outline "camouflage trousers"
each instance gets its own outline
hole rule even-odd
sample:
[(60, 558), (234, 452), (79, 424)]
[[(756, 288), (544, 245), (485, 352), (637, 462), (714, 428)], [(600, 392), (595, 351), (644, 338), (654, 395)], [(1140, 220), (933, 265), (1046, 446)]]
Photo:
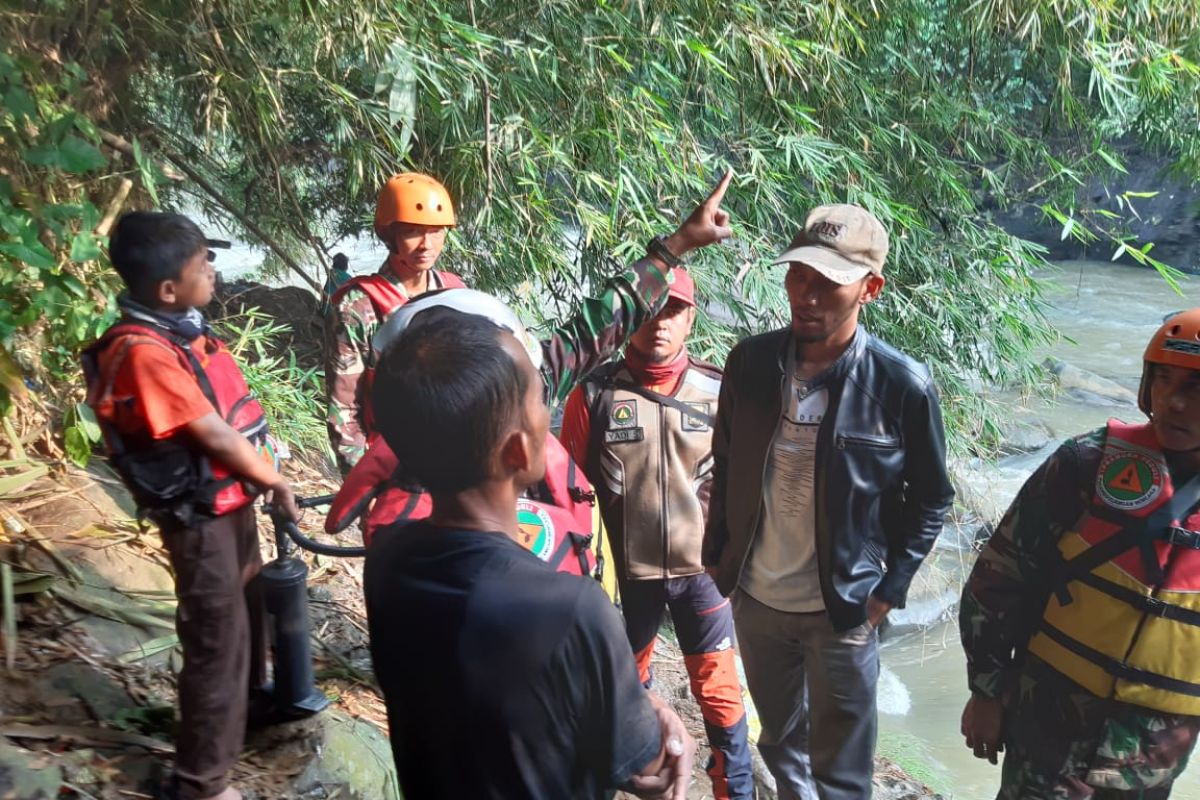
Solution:
[(1027, 665), (1019, 683), (1018, 696), (1005, 713), (1005, 754), (999, 800), (1164, 800), (1169, 797), (1174, 780), (1183, 772), (1200, 730), (1200, 718), (1168, 714), (1100, 698), (1085, 691), (1041, 662)]

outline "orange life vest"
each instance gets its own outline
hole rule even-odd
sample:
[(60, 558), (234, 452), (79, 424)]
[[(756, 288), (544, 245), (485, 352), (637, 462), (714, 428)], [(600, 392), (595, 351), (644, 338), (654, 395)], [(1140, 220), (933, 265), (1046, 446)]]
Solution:
[(117, 373), (132, 346), (149, 344), (170, 350), (194, 379), (217, 413), (251, 442), (268, 461), (278, 464), (263, 409), (251, 393), (234, 358), (220, 341), (209, 335), (205, 366), (192, 350), (190, 341), (151, 323), (128, 318), (120, 320), (82, 354), (88, 404), (95, 412), (113, 463), (133, 496), (141, 512), (153, 516), (168, 514), (187, 525), (196, 513), (216, 517), (247, 505), (258, 493), (256, 488), (238, 479), (225, 465), (197, 451), (195, 447), (174, 436), (160, 440), (130, 441), (104, 420), (112, 416), (104, 410), (113, 404), (112, 390)]
[[(598, 542), (593, 546), (593, 509), (595, 497), (588, 482), (557, 438), (548, 434), (546, 441), (546, 476), (531, 494), (518, 500), (518, 523), (522, 544), (558, 570), (574, 574), (598, 576), (597, 562)], [(326, 532), (337, 533), (361, 517), (364, 540), (368, 547), (377, 530), (396, 522), (427, 518), (432, 511), (432, 503), (427, 493), (405, 491), (392, 480), (398, 466), (396, 457), (381, 437), (376, 436), (363, 456), (347, 476), (331, 506), (325, 525)]]
[[(397, 308), (403, 306), (410, 298), (401, 286), (379, 272), (371, 274), (355, 276), (340, 286), (331, 298), (331, 307), (336, 309), (347, 292), (353, 289), (361, 290), (369, 299), (380, 323)], [(368, 359), (362, 379), (361, 396), (361, 423), (365, 434), (370, 435), (375, 429), (373, 408), (369, 400), (375, 369), (374, 362)], [(465, 283), (455, 274), (442, 271), (434, 271), (439, 288), (466, 288)]]

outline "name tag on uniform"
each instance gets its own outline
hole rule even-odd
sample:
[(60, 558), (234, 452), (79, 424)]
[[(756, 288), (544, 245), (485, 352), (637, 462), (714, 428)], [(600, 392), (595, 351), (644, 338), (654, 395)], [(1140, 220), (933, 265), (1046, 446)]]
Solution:
[(604, 440), (606, 444), (636, 442), (641, 442), (644, 438), (644, 428), (639, 426), (637, 427), (619, 428), (605, 431)]

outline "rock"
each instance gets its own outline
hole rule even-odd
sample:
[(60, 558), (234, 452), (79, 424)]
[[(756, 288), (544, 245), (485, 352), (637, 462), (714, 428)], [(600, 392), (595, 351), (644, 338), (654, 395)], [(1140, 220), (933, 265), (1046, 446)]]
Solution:
[(966, 571), (973, 562), (973, 558), (964, 558), (962, 553), (946, 550), (934, 550), (925, 560), (915, 575), (909, 590), (905, 607), (891, 610), (880, 633), (882, 638), (887, 639), (897, 635), (929, 627), (946, 619), (956, 609)]
[[(910, 776), (894, 763), (885, 758), (875, 757), (875, 772), (872, 783), (874, 800), (943, 800), (942, 796), (935, 793), (928, 787)], [(754, 765), (757, 800), (778, 800), (777, 784), (761, 760), (756, 758)], [(762, 775), (758, 774), (761, 768)]]
[(1028, 422), (1019, 422), (1015, 421), (1004, 427), (1000, 449), (1003, 454), (1024, 453), (1038, 451), (1054, 439), (1053, 433), (1045, 423), (1037, 420), (1032, 420)]
[(1052, 439), (1040, 450), (1027, 453), (1017, 453), (995, 462), (989, 462), (982, 459), (949, 459), (949, 469), (956, 494), (956, 504), (967, 512), (963, 516), (964, 522), (969, 522), (969, 528), (976, 531), (979, 526), (994, 525), (1004, 514), (1026, 480), (1059, 446), (1059, 441)]
[[(1120, 152), (1128, 173), (1094, 176), (1077, 189), (1074, 204), (1089, 227), (1111, 226), (1105, 233), (1117, 238), (1133, 234), (1139, 244), (1152, 241), (1155, 246), (1150, 255), (1183, 271), (1200, 274), (1200, 196), (1188, 177), (1170, 175), (1171, 160), (1131, 145)], [(1087, 258), (1107, 261), (1112, 258), (1114, 246), (1105, 235), (1090, 245), (1062, 236), (1062, 225), (1043, 213), (1038, 202), (1018, 205), (1002, 210), (996, 208), (994, 202), (986, 201), (984, 206), (993, 220), (1010, 233), (1041, 245), (1047, 249), (1047, 257), (1054, 260)], [(1137, 213), (1131, 214), (1121, 195), (1129, 191), (1155, 193), (1152, 197), (1129, 197)], [(1099, 210), (1117, 215), (1112, 221), (1100, 217)], [(1127, 255), (1119, 260), (1128, 263), (1136, 263)]]
[(318, 715), (310, 744), (316, 755), (295, 781), (295, 791), (301, 796), (326, 796), (315, 793), (318, 788), (324, 788), (331, 797), (339, 789), (347, 800), (401, 800), (392, 752), (387, 738), (378, 728), (367, 722), (354, 719), (337, 710), (331, 710)]
[(873, 786), (873, 799), (878, 800), (943, 800), (942, 796), (935, 793), (927, 786), (912, 777), (895, 764), (883, 758), (877, 758)]
[(1056, 376), (1060, 386), (1074, 397), (1090, 405), (1137, 406), (1137, 394), (1113, 380), (1079, 368), (1054, 358), (1048, 358), (1043, 365)]
[[(72, 489), (64, 492), (52, 503), (46, 503), (25, 513), (26, 520), (43, 536), (54, 541), (57, 551), (80, 572), (84, 586), (71, 587), (72, 593), (107, 605), (134, 608), (140, 603), (114, 587), (128, 591), (159, 593), (161, 602), (173, 604), (173, 581), (164, 552), (158, 550), (159, 535), (155, 530), (140, 534), (151, 547), (111, 546), (116, 541), (129, 535), (119, 524), (130, 519), (135, 512), (127, 491), (115, 484), (111, 471), (98, 459), (92, 462), (87, 472), (72, 469), (69, 479)], [(173, 626), (167, 618), (162, 626), (146, 628), (126, 624), (97, 615), (83, 617), (78, 624), (89, 636), (97, 652), (116, 657), (170, 632)], [(57, 573), (58, 567), (45, 555), (35, 551), (30, 556), (33, 565)]]
[(53, 800), (58, 797), (62, 788), (63, 775), (61, 767), (53, 762), (53, 757), (44, 753), (33, 752), (12, 746), (0, 739), (0, 798), (18, 798), (22, 800)]
[(121, 713), (137, 705), (128, 693), (108, 675), (86, 664), (78, 662), (65, 662), (53, 666), (40, 678), (45, 698), (64, 695), (83, 703), (97, 722), (117, 719)]
[(752, 768), (755, 786), (755, 792), (757, 800), (778, 800), (778, 788), (774, 777), (770, 772), (762, 758), (756, 746), (752, 746)]

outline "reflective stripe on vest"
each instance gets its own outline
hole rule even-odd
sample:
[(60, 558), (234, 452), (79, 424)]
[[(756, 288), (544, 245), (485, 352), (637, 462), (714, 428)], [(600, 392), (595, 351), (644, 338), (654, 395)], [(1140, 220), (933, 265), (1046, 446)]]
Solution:
[[(1090, 507), (1059, 543), (1065, 581), (1048, 600), (1041, 628), (1030, 641), (1030, 651), (1093, 694), (1168, 713), (1200, 715), (1200, 535), (1200, 520), (1190, 482), (1177, 500), (1168, 469), (1151, 427), (1110, 421)], [(1088, 557), (1114, 549), (1120, 550), (1094, 566)], [(1181, 501), (1192, 507), (1190, 511), (1176, 512)], [(1185, 520), (1163, 518), (1180, 512)]]

